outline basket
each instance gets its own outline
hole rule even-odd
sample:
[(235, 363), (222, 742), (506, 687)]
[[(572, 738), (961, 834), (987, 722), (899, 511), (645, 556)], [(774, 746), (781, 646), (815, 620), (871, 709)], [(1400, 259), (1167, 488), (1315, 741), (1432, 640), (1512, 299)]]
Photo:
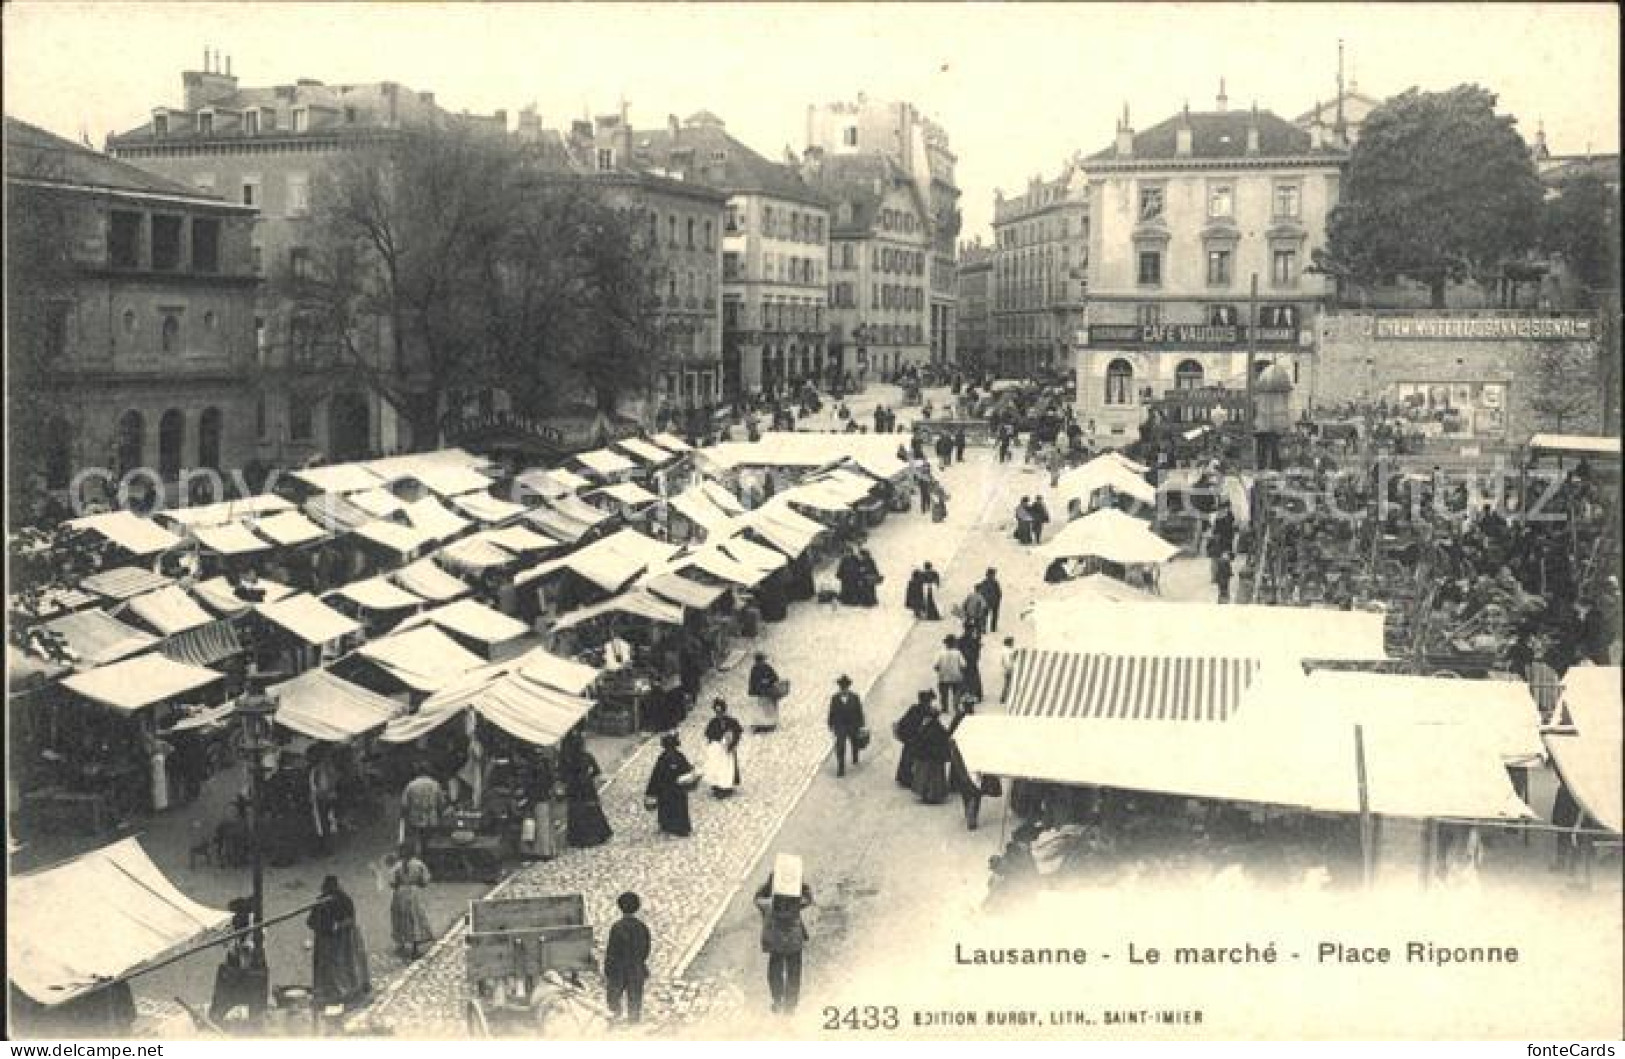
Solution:
[(783, 699), (789, 696), (791, 689), (791, 684), (789, 680), (780, 680), (774, 687), (772, 697), (776, 699)]

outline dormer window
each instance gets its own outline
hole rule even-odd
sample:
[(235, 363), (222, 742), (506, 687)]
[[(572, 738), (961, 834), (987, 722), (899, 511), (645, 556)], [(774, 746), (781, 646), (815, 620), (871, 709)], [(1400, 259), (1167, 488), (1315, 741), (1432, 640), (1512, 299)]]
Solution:
[(251, 110), (244, 113), (244, 130), (247, 135), (257, 135), (260, 130), (260, 115), (258, 111)]
[(197, 115), (197, 129), (200, 134), (208, 135), (213, 133), (214, 129), (214, 113), (206, 112)]
[(615, 162), (613, 149), (609, 148), (598, 148), (596, 151), (596, 167), (598, 171), (610, 171), (614, 169)]
[(292, 111), (292, 130), (297, 133), (307, 131), (309, 123), (309, 113), (307, 109), (303, 108), (297, 108)]
[(278, 127), (277, 111), (268, 108), (261, 111), (263, 118), (261, 123), (265, 131), (275, 131)]
[(349, 106), (344, 107), (344, 118), (346, 124), (353, 125), (357, 123), (358, 117), (357, 107)]
[(168, 135), (169, 129), (169, 124), (168, 115), (163, 113), (154, 114), (153, 123), (154, 136), (163, 137)]

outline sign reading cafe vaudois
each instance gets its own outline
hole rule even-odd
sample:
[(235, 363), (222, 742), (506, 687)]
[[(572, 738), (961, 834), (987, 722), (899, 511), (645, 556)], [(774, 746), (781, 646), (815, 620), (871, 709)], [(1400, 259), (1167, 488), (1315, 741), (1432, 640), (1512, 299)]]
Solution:
[(1374, 337), (1378, 339), (1521, 340), (1589, 340), (1594, 337), (1593, 320), (1585, 317), (1379, 317), (1374, 319)]
[[(1225, 349), (1241, 347), (1247, 342), (1247, 328), (1243, 325), (1172, 324), (1098, 324), (1088, 326), (1086, 334), (1080, 332), (1090, 346), (1127, 347), (1149, 347), (1171, 349)], [(1297, 345), (1300, 341), (1299, 329), (1291, 327), (1258, 327), (1255, 340), (1261, 345)]]

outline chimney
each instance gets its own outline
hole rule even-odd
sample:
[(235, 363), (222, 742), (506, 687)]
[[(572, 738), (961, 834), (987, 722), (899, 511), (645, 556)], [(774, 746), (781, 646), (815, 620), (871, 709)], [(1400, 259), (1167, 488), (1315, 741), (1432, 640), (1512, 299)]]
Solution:
[(1309, 129), (1312, 150), (1318, 150), (1325, 147), (1325, 125), (1321, 117), (1322, 110), (1321, 101), (1317, 99), (1315, 105)]
[(1537, 131), (1532, 152), (1534, 159), (1538, 161), (1548, 159), (1550, 155), (1545, 133), (1543, 119), (1537, 123)]
[(521, 137), (529, 139), (539, 137), (542, 127), (541, 119), (533, 103), (522, 109), (518, 118), (518, 131)]
[(1255, 101), (1252, 106), (1249, 122), (1246, 131), (1246, 155), (1257, 155), (1260, 151), (1260, 133), (1258, 108)]
[(1125, 102), (1122, 118), (1118, 121), (1115, 149), (1116, 157), (1133, 157), (1134, 131), (1130, 123), (1129, 107)]
[(224, 101), (237, 92), (237, 79), (226, 72), (220, 73), (218, 59), (206, 48), (204, 55), (203, 70), (183, 72), (183, 99), (184, 109), (194, 111), (208, 105)]
[(674, 144), (679, 140), (681, 124), (678, 118), (675, 114), (668, 114), (668, 132)]
[(1228, 97), (1226, 91), (1225, 79), (1221, 75), (1219, 90), (1216, 100), (1217, 110), (1222, 113), (1227, 111), (1228, 101)]
[(1188, 157), (1192, 155), (1193, 141), (1193, 132), (1190, 122), (1190, 112), (1187, 102), (1182, 112), (1180, 122), (1176, 129), (1176, 155), (1182, 157)]
[(380, 87), (387, 104), (386, 115), (386, 122), (393, 127), (398, 121), (398, 85), (392, 82), (384, 82)]
[(435, 106), (435, 94), (431, 91), (422, 91), (418, 93), (420, 101), (424, 104), (430, 106)]

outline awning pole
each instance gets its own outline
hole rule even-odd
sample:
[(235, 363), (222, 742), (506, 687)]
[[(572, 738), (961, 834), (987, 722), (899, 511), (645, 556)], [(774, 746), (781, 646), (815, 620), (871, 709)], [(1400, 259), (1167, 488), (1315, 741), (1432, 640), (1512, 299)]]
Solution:
[(1369, 888), (1374, 874), (1373, 823), (1369, 807), (1367, 772), (1363, 738), (1363, 726), (1357, 724), (1354, 728), (1355, 751), (1359, 805), (1359, 820), (1362, 860), (1362, 879), (1364, 887)]

